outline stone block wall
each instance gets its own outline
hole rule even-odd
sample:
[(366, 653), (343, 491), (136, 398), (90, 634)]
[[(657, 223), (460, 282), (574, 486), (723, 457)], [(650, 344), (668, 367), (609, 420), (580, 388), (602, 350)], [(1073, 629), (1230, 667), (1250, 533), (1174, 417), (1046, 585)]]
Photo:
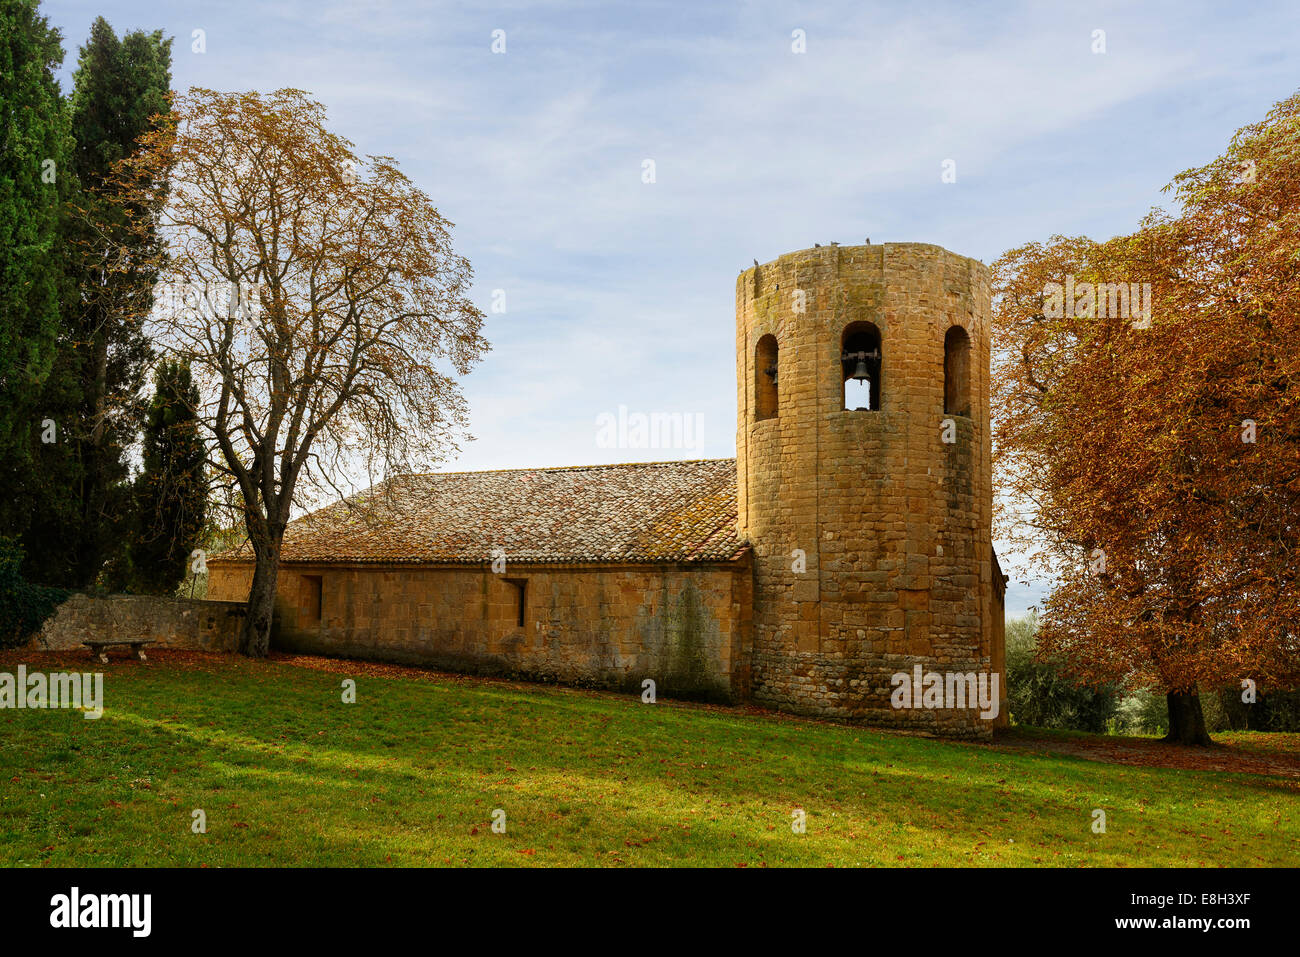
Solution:
[[(284, 564), (278, 574), (276, 648), (308, 653), (418, 664), (465, 673), (494, 674), (641, 693), (643, 678), (654, 679), (658, 695), (720, 701), (743, 700), (748, 690), (750, 566), (745, 560), (722, 565), (510, 565), (504, 574), (493, 573), (488, 566), (375, 564), (336, 565)], [(209, 595), (245, 599), (252, 576), (250, 565), (210, 560)], [(519, 621), (520, 582), (523, 586), (523, 625)]]
[(84, 649), (83, 642), (90, 638), (119, 639), (152, 639), (155, 647), (222, 652), (236, 652), (245, 612), (243, 602), (184, 599), (149, 596), (117, 595), (94, 597), (78, 594), (61, 604), (33, 641), (33, 647), (54, 650)]

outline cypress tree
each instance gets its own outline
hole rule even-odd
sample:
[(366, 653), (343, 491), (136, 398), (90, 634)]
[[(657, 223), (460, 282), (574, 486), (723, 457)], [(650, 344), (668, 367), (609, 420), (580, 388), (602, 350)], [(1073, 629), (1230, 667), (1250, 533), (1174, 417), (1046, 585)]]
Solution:
[[(39, 396), (54, 360), (60, 319), (61, 259), (60, 212), (70, 179), (68, 121), (54, 74), (64, 60), (60, 34), (39, 14), (36, 0), (0, 0), (0, 483), (11, 489), (29, 473), (33, 442), (39, 442), (42, 431)], [(0, 533), (13, 523), (22, 508), (11, 500), (0, 503)]]
[(172, 594), (186, 574), (188, 557), (203, 535), (206, 513), (205, 452), (197, 412), (199, 398), (188, 364), (164, 360), (156, 374), (154, 395), (149, 407), (144, 430), (143, 448), (144, 470), (135, 482), (135, 528), (130, 549), (131, 578), (134, 590), (157, 594)]
[(130, 535), (132, 494), (128, 450), (137, 438), (145, 417), (144, 385), (152, 354), (142, 323), (151, 307), (155, 272), (139, 265), (150, 242), (126, 230), (126, 215), (113, 188), (113, 165), (134, 151), (137, 138), (168, 110), (171, 44), (160, 31), (127, 33), (120, 41), (104, 18), (97, 19), (80, 54), (68, 113), (73, 146), (70, 160), (76, 186), (65, 217), (66, 275), (71, 288), (63, 302), (63, 319), (57, 357), (40, 399), (44, 415), (60, 424), (59, 444), (34, 448), (45, 480), (28, 484), (32, 500), (26, 509), (29, 576), (48, 583), (81, 587), (97, 583), (107, 566), (121, 566)]

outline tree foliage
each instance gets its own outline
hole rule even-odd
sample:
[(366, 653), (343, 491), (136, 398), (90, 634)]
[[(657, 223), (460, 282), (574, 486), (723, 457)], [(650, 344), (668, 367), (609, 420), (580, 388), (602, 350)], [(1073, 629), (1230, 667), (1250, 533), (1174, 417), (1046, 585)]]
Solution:
[(151, 304), (156, 248), (148, 230), (131, 228), (132, 218), (110, 180), (114, 164), (134, 151), (136, 140), (166, 108), (170, 77), (170, 42), (159, 33), (131, 32), (119, 40), (107, 22), (98, 17), (80, 54), (66, 111), (71, 140), (67, 160), (59, 166), (60, 200), (50, 207), (59, 218), (58, 256), (49, 273), (62, 286), (51, 363), (31, 404), (24, 446), (5, 457), (11, 495), (0, 516), (0, 527), (28, 543), (28, 574), (41, 581), (78, 587), (94, 585), (108, 563), (121, 561), (129, 538), (131, 495), (129, 452), (143, 423), (145, 378), (152, 354), (140, 320)]
[(356, 155), (350, 142), (328, 130), (324, 108), (299, 90), (231, 94), (195, 89), (176, 98), (169, 124), (145, 137), (146, 149), (119, 166), (135, 209), (161, 208), (161, 216), (141, 218), (140, 227), (159, 230), (161, 281), (174, 295), (151, 315), (150, 330), (156, 342), (191, 365), (199, 388), (202, 420), (212, 435), (214, 469), (240, 505), (256, 563), (243, 646), (250, 655), (264, 655), (269, 646), (276, 578), (284, 532), (294, 507), (314, 491), (333, 490), (359, 468), (372, 475), (425, 467), (444, 455), (465, 423), (465, 408), (457, 380), (488, 346), (480, 334), (482, 315), (469, 299), (470, 263), (452, 251), (450, 225), (390, 157)]
[(10, 488), (30, 454), (30, 443), (39, 430), (37, 397), (53, 363), (59, 322), (60, 256), (59, 216), (68, 169), (68, 124), (54, 73), (64, 61), (60, 34), (38, 13), (36, 0), (0, 0), (0, 476)]
[[(1133, 234), (1103, 242), (1061, 236), (1008, 251), (995, 264), (995, 461), (1002, 493), (998, 530), (1060, 581), (1044, 609), (1040, 644), (1086, 682), (1151, 687), (1169, 695), (1171, 739), (1207, 743), (1196, 690), (1252, 680), (1288, 684), (1300, 681), (1300, 653), (1295, 624), (1300, 617), (1300, 327), (1300, 104), (1299, 94), (1276, 107), (1264, 121), (1239, 131), (1224, 154), (1206, 167), (1181, 173), (1171, 185), (1182, 207), (1176, 215), (1154, 210)], [(1150, 316), (1133, 309), (1132, 284), (1150, 285)], [(1079, 299), (1062, 303), (1055, 288), (1069, 277)], [(1119, 285), (1130, 293), (1128, 310), (1120, 309)]]
[(135, 481), (135, 528), (131, 540), (130, 561), (133, 590), (152, 594), (172, 594), (187, 574), (190, 551), (197, 545), (205, 530), (207, 487), (205, 472), (206, 452), (197, 413), (200, 398), (186, 363), (165, 359), (156, 371), (154, 395), (149, 408), (143, 436), (143, 470)]
[(1117, 688), (1113, 685), (1096, 688), (1080, 684), (1055, 657), (1037, 654), (1037, 616), (1032, 615), (1009, 623), (1006, 630), (1006, 676), (1011, 717), (1016, 724), (1099, 733), (1105, 733), (1118, 704)]

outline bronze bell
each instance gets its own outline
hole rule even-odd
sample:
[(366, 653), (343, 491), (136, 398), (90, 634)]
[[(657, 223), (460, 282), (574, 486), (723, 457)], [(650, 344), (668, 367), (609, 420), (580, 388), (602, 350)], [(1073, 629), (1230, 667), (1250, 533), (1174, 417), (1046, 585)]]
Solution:
[(872, 379), (872, 374), (868, 365), (868, 359), (875, 360), (880, 354), (874, 350), (870, 352), (863, 351), (843, 354), (842, 359), (845, 363), (856, 359), (856, 365), (853, 372), (848, 378), (858, 381), (866, 381)]

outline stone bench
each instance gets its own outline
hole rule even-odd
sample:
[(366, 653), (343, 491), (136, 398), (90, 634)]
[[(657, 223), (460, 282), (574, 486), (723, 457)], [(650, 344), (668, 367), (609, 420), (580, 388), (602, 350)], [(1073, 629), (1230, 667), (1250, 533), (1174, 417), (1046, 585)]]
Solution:
[(119, 639), (115, 640), (86, 640), (81, 643), (90, 647), (93, 656), (101, 662), (107, 664), (109, 660), (105, 648), (112, 646), (130, 645), (135, 660), (142, 661), (147, 660), (143, 649), (145, 645), (153, 643), (155, 639)]

